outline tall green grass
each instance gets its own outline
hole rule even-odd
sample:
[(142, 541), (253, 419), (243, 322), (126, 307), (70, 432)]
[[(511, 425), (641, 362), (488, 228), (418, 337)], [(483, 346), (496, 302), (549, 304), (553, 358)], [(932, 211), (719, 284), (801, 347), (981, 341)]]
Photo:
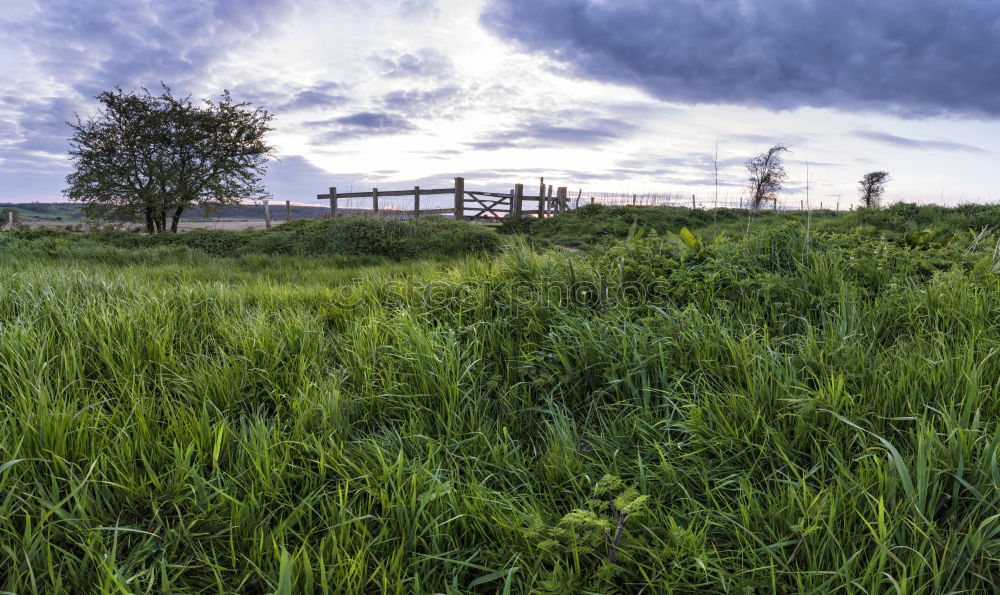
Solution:
[[(117, 251), (48, 253), (31, 239), (6, 242), (0, 281), (0, 592), (483, 593), (853, 592), (886, 593), (990, 592), (1000, 580), (1000, 404), (1000, 285), (989, 241), (969, 251), (957, 243), (919, 250), (862, 235), (812, 234), (793, 224), (766, 226), (695, 253), (653, 234), (640, 234), (593, 254), (536, 253), (515, 241), (500, 255), (344, 269), (345, 262), (255, 255), (221, 259), (178, 247), (143, 248), (132, 261)], [(617, 476), (648, 498), (645, 513), (629, 518), (613, 565), (604, 548), (580, 535), (558, 549), (542, 538), (568, 513), (585, 506), (604, 475)]]
[(848, 233), (859, 230), (875, 233), (899, 233), (927, 229), (940, 229), (951, 233), (1000, 227), (1000, 205), (970, 204), (953, 207), (899, 203), (884, 209), (858, 209), (850, 212), (818, 209), (811, 211), (775, 211), (764, 209), (753, 212), (743, 209), (692, 209), (684, 207), (665, 207), (587, 205), (550, 219), (505, 221), (500, 231), (528, 236), (538, 245), (557, 245), (577, 248), (604, 247), (626, 236), (635, 228), (655, 230), (659, 233), (676, 232), (683, 227), (702, 231), (711, 236), (722, 234), (741, 236), (755, 229), (792, 221), (821, 232)]

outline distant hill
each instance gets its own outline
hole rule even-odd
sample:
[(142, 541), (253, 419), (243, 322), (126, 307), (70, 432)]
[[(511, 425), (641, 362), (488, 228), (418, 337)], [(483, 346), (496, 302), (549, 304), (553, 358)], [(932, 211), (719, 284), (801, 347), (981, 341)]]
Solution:
[[(81, 221), (84, 217), (80, 205), (72, 203), (39, 203), (0, 203), (0, 209), (10, 208), (14, 210), (22, 222), (28, 223), (32, 222)], [(242, 205), (240, 206), (218, 208), (208, 212), (200, 208), (194, 208), (184, 213), (182, 220), (188, 221), (199, 220), (260, 220), (264, 218), (264, 210), (262, 205)], [(292, 205), (292, 219), (319, 218), (329, 213), (329, 208), (321, 206), (310, 206)], [(284, 204), (271, 205), (271, 216), (276, 221), (283, 221), (286, 214)]]
[(0, 209), (11, 209), (15, 211), (22, 222), (60, 221), (75, 221), (83, 219), (82, 211), (79, 205), (68, 203), (0, 203)]

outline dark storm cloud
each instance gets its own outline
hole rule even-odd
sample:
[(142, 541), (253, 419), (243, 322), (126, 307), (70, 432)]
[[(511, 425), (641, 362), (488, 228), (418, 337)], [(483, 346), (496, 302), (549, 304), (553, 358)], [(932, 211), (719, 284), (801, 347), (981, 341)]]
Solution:
[(523, 148), (589, 146), (604, 144), (627, 136), (635, 131), (635, 126), (618, 120), (603, 118), (591, 118), (578, 122), (568, 122), (537, 120), (528, 121), (517, 124), (515, 129), (496, 132), (478, 141), (467, 143), (471, 148), (481, 150), (496, 150), (510, 148)]
[(986, 149), (970, 145), (948, 141), (914, 139), (876, 131), (856, 131), (852, 134), (857, 137), (897, 147), (922, 150), (933, 150), (951, 152), (988, 153)]
[(579, 76), (636, 86), (661, 99), (681, 103), (737, 104), (780, 110), (810, 106), (857, 110), (879, 110), (909, 117), (949, 114), (1000, 117), (1000, 2), (980, 0), (841, 0), (836, 2), (813, 0), (614, 0), (490, 0), (480, 20), (501, 39), (513, 39), (528, 49), (547, 54)]

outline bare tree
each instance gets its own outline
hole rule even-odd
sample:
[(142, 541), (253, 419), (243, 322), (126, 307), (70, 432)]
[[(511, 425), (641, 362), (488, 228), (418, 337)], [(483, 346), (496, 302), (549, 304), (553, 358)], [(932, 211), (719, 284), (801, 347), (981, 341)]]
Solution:
[(885, 191), (885, 186), (890, 180), (890, 174), (885, 171), (874, 171), (865, 174), (859, 182), (859, 194), (862, 202), (866, 208), (879, 208)]
[(746, 167), (748, 174), (748, 185), (750, 206), (751, 210), (759, 209), (764, 203), (773, 202), (776, 207), (778, 193), (787, 179), (787, 175), (781, 157), (781, 153), (788, 152), (788, 148), (782, 144), (777, 144), (766, 151), (748, 159), (746, 163)]
[(714, 202), (713, 207), (718, 209), (718, 197), (719, 175), (718, 141), (716, 138), (715, 147), (715, 151), (712, 163), (714, 171), (714, 181), (715, 185)]

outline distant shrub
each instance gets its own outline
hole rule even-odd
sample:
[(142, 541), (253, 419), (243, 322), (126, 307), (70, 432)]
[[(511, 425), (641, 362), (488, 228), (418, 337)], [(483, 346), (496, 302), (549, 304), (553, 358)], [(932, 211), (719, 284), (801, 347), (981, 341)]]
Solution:
[(155, 236), (160, 242), (181, 244), (213, 255), (224, 256), (235, 254), (243, 249), (247, 243), (241, 232), (218, 230), (195, 230), (181, 234), (159, 234)]
[(70, 234), (65, 231), (20, 231), (17, 237), (35, 242), (91, 241), (116, 248), (133, 249), (147, 247), (178, 246), (217, 256), (239, 256), (251, 254), (302, 256), (318, 256), (377, 257), (398, 260), (421, 257), (446, 257), (478, 252), (488, 252), (498, 250), (502, 242), (494, 231), (470, 223), (439, 219), (400, 221), (369, 217), (344, 217), (335, 219), (313, 220), (298, 220), (266, 230), (239, 231), (207, 230), (149, 235), (110, 231), (86, 234)]
[(503, 234), (527, 234), (531, 232), (532, 225), (538, 220), (526, 218), (520, 218), (516, 219), (509, 219), (503, 221), (497, 231)]

